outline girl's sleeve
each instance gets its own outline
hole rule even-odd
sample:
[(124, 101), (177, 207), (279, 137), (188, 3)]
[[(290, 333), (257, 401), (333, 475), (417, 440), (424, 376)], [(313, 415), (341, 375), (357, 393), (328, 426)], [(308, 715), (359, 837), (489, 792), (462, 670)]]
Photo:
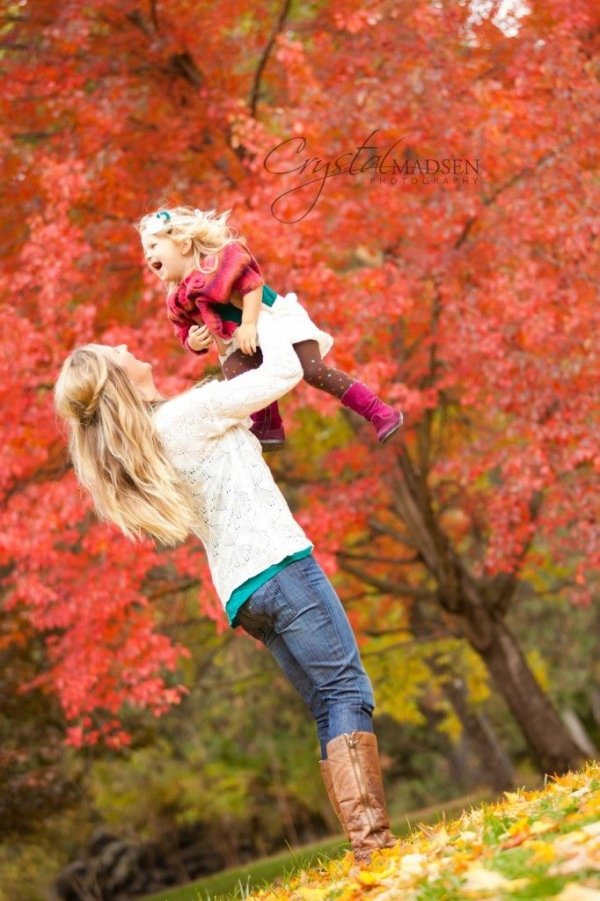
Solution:
[(215, 272), (206, 277), (206, 281), (203, 287), (203, 296), (206, 301), (214, 303), (227, 303), (231, 296), (232, 292), (236, 290), (243, 296), (263, 284), (264, 280), (258, 264), (251, 252), (237, 241), (233, 241), (225, 246), (219, 254), (219, 263)]
[(196, 324), (194, 320), (184, 314), (175, 313), (174, 311), (169, 309), (167, 314), (173, 325), (174, 330), (177, 337), (185, 349), (190, 352), (199, 355), (208, 353), (208, 348), (199, 350), (195, 350), (189, 346), (188, 339), (191, 326)]
[(246, 419), (252, 413), (261, 409), (290, 391), (303, 378), (303, 371), (298, 357), (290, 341), (281, 335), (269, 312), (263, 311), (258, 316), (257, 329), (263, 356), (263, 364), (257, 369), (246, 372), (229, 381), (212, 381), (190, 392), (187, 397), (199, 416), (213, 420), (219, 425), (216, 431), (221, 432), (232, 424)]

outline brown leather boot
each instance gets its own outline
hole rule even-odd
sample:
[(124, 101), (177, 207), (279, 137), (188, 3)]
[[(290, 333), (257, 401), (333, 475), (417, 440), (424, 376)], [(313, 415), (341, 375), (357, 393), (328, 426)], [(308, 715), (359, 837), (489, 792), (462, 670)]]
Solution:
[(334, 791), (333, 786), (329, 762), (328, 760), (320, 760), (319, 763), (321, 774), (330, 802), (344, 832), (347, 834), (342, 816), (341, 810)]
[(390, 822), (384, 797), (376, 736), (371, 732), (353, 732), (333, 738), (327, 745), (327, 755), (333, 791), (339, 805), (341, 820), (349, 838), (356, 861), (369, 862), (374, 850), (394, 846), (397, 842), (390, 829)]

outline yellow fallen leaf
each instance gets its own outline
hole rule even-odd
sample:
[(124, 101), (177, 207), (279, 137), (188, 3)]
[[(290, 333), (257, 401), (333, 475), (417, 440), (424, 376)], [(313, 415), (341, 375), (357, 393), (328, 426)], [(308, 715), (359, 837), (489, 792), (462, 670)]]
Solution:
[(530, 833), (533, 835), (538, 835), (555, 830), (558, 826), (558, 822), (548, 819), (542, 819), (535, 821), (530, 827)]
[(581, 827), (581, 831), (587, 835), (593, 837), (600, 836), (600, 821), (585, 825)]
[(600, 891), (571, 883), (569, 883), (561, 892), (559, 895), (555, 896), (555, 901), (600, 901)]
[(418, 875), (423, 871), (426, 866), (428, 859), (426, 854), (407, 854), (399, 861), (399, 869), (404, 874)]
[(360, 884), (364, 886), (368, 886), (381, 885), (383, 881), (379, 873), (366, 871), (362, 871), (356, 876), (357, 880)]
[(334, 892), (333, 894), (337, 901), (354, 901), (354, 899), (360, 898), (364, 895), (361, 887), (356, 884), (350, 883), (344, 887), (338, 895), (339, 890)]
[[(559, 836), (554, 844), (558, 859), (549, 869), (550, 875), (578, 873), (586, 869), (600, 869), (600, 834), (587, 833), (584, 826), (582, 829), (564, 836)], [(597, 824), (589, 824), (594, 828)]]
[(554, 845), (548, 842), (532, 840), (532, 841), (528, 843), (528, 849), (534, 852), (531, 862), (534, 864), (551, 863), (556, 859), (556, 850)]
[(456, 844), (459, 845), (466, 843), (470, 844), (472, 842), (480, 838), (479, 833), (471, 830), (464, 830), (459, 833), (456, 840)]
[(584, 786), (576, 790), (571, 793), (571, 797), (575, 798), (583, 796), (590, 793), (591, 789), (589, 785), (584, 785)]
[(524, 830), (519, 833), (513, 835), (505, 841), (500, 844), (501, 849), (510, 849), (516, 847), (526, 841), (530, 837), (530, 833), (528, 830)]
[(592, 798), (586, 798), (581, 809), (582, 814), (586, 816), (591, 815), (600, 814), (600, 794), (596, 793)]
[(492, 891), (498, 889), (504, 889), (511, 885), (511, 881), (507, 879), (499, 873), (495, 871), (487, 869), (479, 864), (474, 864), (464, 873), (465, 882), (462, 887), (463, 891)]
[(450, 839), (450, 837), (446, 828), (443, 824), (430, 839), (430, 844), (433, 849), (441, 848), (446, 846)]
[(317, 889), (306, 886), (301, 886), (294, 891), (291, 897), (300, 901), (324, 901), (325, 896), (330, 892), (330, 887), (326, 885), (324, 888), (317, 888)]
[(556, 838), (555, 843), (556, 848), (565, 853), (572, 851), (577, 851), (584, 848), (585, 852), (591, 855), (600, 854), (600, 824), (588, 824), (588, 825)]
[(529, 831), (529, 821), (527, 817), (520, 817), (508, 828), (507, 833), (510, 836), (522, 833), (523, 832)]
[(579, 855), (575, 855), (561, 862), (553, 864), (548, 870), (548, 875), (560, 875), (564, 876), (569, 875), (579, 875), (583, 870), (591, 867), (591, 863), (588, 857), (584, 853)]
[[(370, 874), (373, 878), (380, 882), (383, 882), (397, 873), (398, 865), (397, 860), (385, 860), (381, 862), (385, 865), (378, 867), (372, 866)], [(366, 875), (367, 871), (363, 871), (362, 875)]]

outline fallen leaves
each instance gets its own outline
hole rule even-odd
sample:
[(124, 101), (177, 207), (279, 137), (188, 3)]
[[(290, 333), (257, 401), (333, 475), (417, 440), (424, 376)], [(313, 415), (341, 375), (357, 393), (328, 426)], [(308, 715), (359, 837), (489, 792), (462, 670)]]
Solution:
[(361, 868), (353, 867), (350, 854), (319, 869), (301, 875), (284, 887), (264, 889), (250, 896), (248, 901), (357, 901), (364, 898), (391, 901), (457, 901), (463, 899), (494, 901), (528, 898), (552, 898), (558, 901), (600, 901), (600, 764), (590, 764), (583, 771), (556, 778), (541, 791), (506, 792), (503, 801), (466, 812), (456, 821), (421, 827), (409, 839), (401, 841), (393, 848), (377, 852), (369, 866)]
[(462, 886), (462, 890), (465, 895), (469, 897), (480, 897), (482, 893), (499, 890), (501, 889), (506, 890), (510, 888), (522, 888), (528, 881), (525, 879), (510, 880), (493, 870), (489, 869), (478, 863), (472, 865), (467, 872)]
[(557, 901), (600, 901), (600, 890), (589, 888), (571, 883), (556, 897)]
[(527, 820), (519, 820), (515, 826), (509, 829), (510, 837), (506, 841), (502, 843), (502, 848), (506, 849), (517, 846), (521, 844), (532, 836), (539, 835), (551, 831), (555, 831), (558, 827), (558, 823), (548, 819), (542, 819), (531, 823)]

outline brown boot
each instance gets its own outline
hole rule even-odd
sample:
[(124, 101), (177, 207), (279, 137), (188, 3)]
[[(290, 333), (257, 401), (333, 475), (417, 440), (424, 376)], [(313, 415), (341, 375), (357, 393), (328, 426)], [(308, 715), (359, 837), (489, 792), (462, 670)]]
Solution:
[(397, 842), (390, 829), (390, 822), (384, 798), (376, 736), (372, 733), (364, 732), (354, 732), (333, 738), (327, 745), (327, 757), (333, 790), (340, 809), (340, 818), (347, 833), (357, 862), (369, 862), (373, 850), (394, 846)]
[(330, 802), (344, 832), (347, 835), (339, 803), (338, 802), (333, 787), (329, 762), (328, 760), (320, 760), (319, 763), (321, 774)]

